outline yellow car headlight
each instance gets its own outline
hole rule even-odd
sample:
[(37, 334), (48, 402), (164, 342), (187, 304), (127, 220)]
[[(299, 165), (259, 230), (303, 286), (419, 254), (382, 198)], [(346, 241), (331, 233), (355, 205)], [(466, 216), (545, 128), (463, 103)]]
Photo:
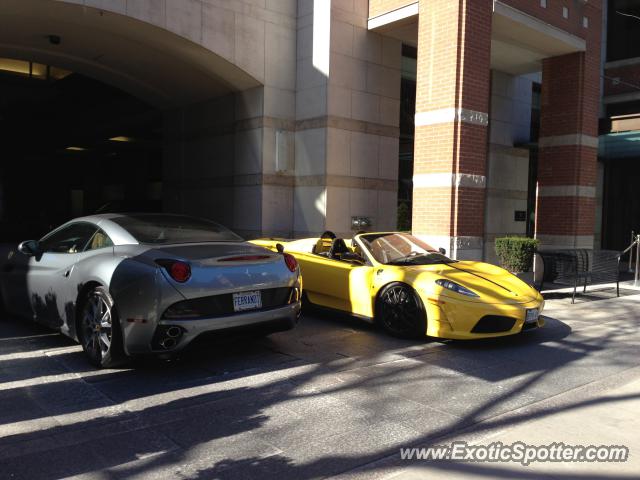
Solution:
[(463, 286), (459, 284), (449, 280), (443, 279), (437, 279), (435, 283), (444, 288), (466, 296), (473, 297), (479, 297), (479, 295)]

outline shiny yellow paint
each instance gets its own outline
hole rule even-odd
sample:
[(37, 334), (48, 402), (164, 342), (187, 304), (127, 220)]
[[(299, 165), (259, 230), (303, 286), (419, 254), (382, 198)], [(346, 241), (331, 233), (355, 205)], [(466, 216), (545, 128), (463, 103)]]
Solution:
[(300, 265), (306, 294), (311, 303), (325, 307), (340, 310), (364, 317), (373, 318), (373, 304), (372, 285), (374, 269), (370, 266), (361, 266), (342, 261), (332, 260), (309, 252), (319, 239), (306, 239), (290, 242), (280, 242), (268, 239), (252, 240), (252, 243), (263, 246), (275, 251), (277, 242), (285, 246), (285, 251), (294, 255)]
[[(312, 304), (335, 309), (370, 319), (374, 319), (376, 298), (383, 287), (393, 282), (405, 283), (416, 291), (425, 308), (427, 325), (426, 334), (435, 337), (455, 339), (467, 339), (504, 336), (518, 333), (522, 330), (527, 309), (538, 308), (541, 312), (545, 303), (539, 292), (504, 269), (487, 263), (470, 261), (455, 262), (455, 266), (463, 271), (446, 264), (431, 265), (399, 266), (381, 264), (369, 255), (370, 265), (358, 265), (344, 261), (331, 259), (311, 253), (318, 239), (311, 238), (286, 242), (269, 239), (254, 240), (253, 243), (275, 250), (277, 243), (281, 243), (287, 252), (293, 254), (300, 264), (307, 297)], [(508, 332), (482, 334), (470, 332), (476, 324), (484, 315), (498, 315), (516, 318), (515, 326)], [(451, 280), (477, 293), (480, 297), (468, 297), (439, 286), (434, 281), (440, 278)], [(543, 326), (544, 321), (541, 317), (538, 322), (539, 327)], [(351, 239), (346, 240), (347, 245), (351, 245)]]

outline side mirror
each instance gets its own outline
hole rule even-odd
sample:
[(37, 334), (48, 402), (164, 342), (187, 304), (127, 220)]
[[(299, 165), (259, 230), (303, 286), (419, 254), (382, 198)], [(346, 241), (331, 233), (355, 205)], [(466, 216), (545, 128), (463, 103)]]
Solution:
[(438, 250), (442, 255), (446, 255), (446, 249), (445, 249), (442, 247), (441, 246)]
[(39, 243), (35, 240), (28, 240), (20, 243), (18, 247), (18, 251), (27, 256), (34, 256), (40, 253), (39, 248)]
[(349, 252), (341, 253), (340, 260), (360, 264), (358, 265), (363, 265), (365, 262), (363, 258), (359, 255), (355, 253)]

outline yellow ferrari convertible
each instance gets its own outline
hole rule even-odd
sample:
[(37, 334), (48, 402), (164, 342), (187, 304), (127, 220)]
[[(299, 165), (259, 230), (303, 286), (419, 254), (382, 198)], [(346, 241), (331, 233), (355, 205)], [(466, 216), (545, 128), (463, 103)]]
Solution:
[(411, 234), (395, 232), (359, 234), (348, 240), (338, 238), (331, 232), (326, 232), (320, 237), (283, 242), (272, 238), (252, 241), (273, 250), (282, 249), (295, 256), (301, 266), (306, 300), (313, 305), (339, 310), (378, 323), (393, 336), (406, 337), (429, 336), (452, 339), (469, 339), (510, 335), (542, 326), (544, 322), (540, 315), (545, 303), (539, 292), (506, 270), (490, 264), (473, 261), (455, 261)]

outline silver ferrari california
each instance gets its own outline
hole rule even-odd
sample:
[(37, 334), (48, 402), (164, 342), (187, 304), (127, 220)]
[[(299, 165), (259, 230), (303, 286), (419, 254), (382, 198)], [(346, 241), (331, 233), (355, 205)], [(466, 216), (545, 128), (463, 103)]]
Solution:
[(57, 329), (80, 343), (89, 359), (95, 366), (108, 367), (118, 365), (131, 356), (178, 352), (199, 336), (218, 330), (255, 327), (266, 333), (294, 328), (300, 312), (301, 285), (300, 270), (294, 257), (285, 253), (276, 253), (245, 242), (233, 232), (214, 222), (180, 215), (146, 214), (104, 214), (77, 218), (59, 227), (41, 239), (22, 242), (15, 251), (10, 252), (0, 272), (0, 291), (6, 311), (18, 315), (27, 316)]

